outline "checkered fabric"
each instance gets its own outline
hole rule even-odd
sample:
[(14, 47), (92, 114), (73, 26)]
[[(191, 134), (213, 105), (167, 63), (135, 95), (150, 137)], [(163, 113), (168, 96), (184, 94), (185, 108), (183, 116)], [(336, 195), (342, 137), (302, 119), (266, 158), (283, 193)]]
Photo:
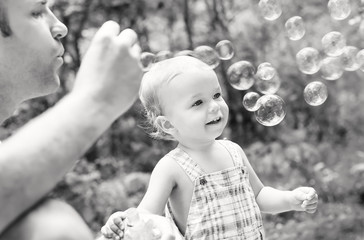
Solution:
[[(233, 159), (235, 166), (221, 171), (210, 173), (205, 173), (201, 167), (193, 161), (189, 155), (181, 149), (177, 148), (168, 153), (184, 170), (194, 184), (194, 191), (188, 216), (186, 230), (184, 238), (187, 240), (195, 240), (199, 239), (210, 240), (218, 240), (227, 239), (236, 240), (240, 239), (249, 240), (263, 240), (264, 233), (260, 211), (255, 199), (254, 193), (249, 182), (248, 173), (243, 163), (242, 158), (237, 148), (236, 144), (226, 140), (218, 140), (229, 152)], [(173, 215), (168, 204), (165, 215), (173, 220)]]

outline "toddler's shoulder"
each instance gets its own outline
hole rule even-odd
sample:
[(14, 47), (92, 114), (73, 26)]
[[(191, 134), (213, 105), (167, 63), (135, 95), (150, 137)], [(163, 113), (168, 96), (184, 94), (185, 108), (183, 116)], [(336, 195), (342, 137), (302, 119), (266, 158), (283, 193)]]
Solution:
[(225, 138), (221, 140), (217, 140), (219, 141), (223, 144), (230, 146), (240, 151), (243, 151), (242, 147), (238, 144), (226, 138)]

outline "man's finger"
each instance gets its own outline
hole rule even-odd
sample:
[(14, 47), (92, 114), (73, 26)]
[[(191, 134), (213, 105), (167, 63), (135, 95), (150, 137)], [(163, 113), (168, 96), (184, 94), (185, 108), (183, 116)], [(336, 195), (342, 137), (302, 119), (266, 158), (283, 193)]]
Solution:
[(131, 47), (137, 43), (138, 42), (138, 38), (136, 32), (133, 30), (128, 28), (121, 31), (121, 32), (117, 38), (120, 43)]
[(108, 21), (104, 23), (97, 32), (94, 38), (98, 39), (107, 36), (116, 36), (119, 34), (120, 30), (120, 25), (113, 21)]

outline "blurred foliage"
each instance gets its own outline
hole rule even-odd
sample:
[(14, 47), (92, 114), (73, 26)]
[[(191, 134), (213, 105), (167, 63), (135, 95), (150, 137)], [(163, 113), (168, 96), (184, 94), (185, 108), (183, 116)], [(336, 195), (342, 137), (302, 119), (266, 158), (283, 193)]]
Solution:
[[(111, 19), (119, 23), (123, 28), (130, 27), (138, 33), (142, 50), (157, 53), (166, 49), (173, 52), (194, 48), (200, 45), (214, 46), (219, 40), (228, 39), (234, 44), (235, 55), (232, 60), (222, 62), (216, 70), (223, 87), (225, 98), (230, 108), (230, 118), (224, 136), (240, 144), (245, 150), (255, 170), (265, 184), (281, 189), (292, 189), (302, 185), (315, 187), (320, 197), (319, 210), (313, 215), (296, 212), (290, 212), (277, 215), (264, 215), (268, 240), (293, 239), (302, 240), (323, 239), (332, 240), (337, 239), (358, 240), (364, 238), (364, 133), (364, 96), (361, 92), (364, 86), (364, 72), (346, 72), (338, 81), (325, 81), (329, 92), (329, 98), (322, 106), (314, 107), (307, 105), (303, 98), (303, 90), (307, 83), (320, 79), (320, 74), (306, 75), (299, 72), (295, 62), (295, 54), (303, 47), (312, 46), (323, 52), (320, 41), (324, 34), (334, 30), (342, 32), (346, 36), (348, 45), (364, 48), (358, 24), (350, 20), (360, 18), (360, 0), (351, 0), (352, 12), (348, 19), (339, 21), (330, 18), (327, 8), (327, 1), (296, 1), (282, 0), (283, 15), (274, 22), (265, 21), (259, 12), (256, 0), (241, 1), (237, 0), (94, 0), (59, 0), (54, 6), (55, 13), (69, 28), (69, 35), (62, 41), (66, 49), (64, 65), (60, 72), (62, 86), (56, 94), (26, 102), (0, 129), (0, 135), (6, 138), (29, 120), (52, 106), (71, 89), (78, 67), (94, 33), (104, 21)], [(140, 102), (136, 102), (133, 108), (113, 123), (58, 186), (52, 193), (67, 200), (79, 211), (95, 232), (99, 231), (100, 227), (112, 212), (137, 205), (145, 191), (151, 171), (158, 160), (176, 145), (172, 142), (155, 141), (149, 138), (140, 127), (143, 123)], [(277, 69), (282, 81), (278, 94), (287, 102), (287, 114), (285, 120), (275, 127), (265, 127), (257, 123), (253, 114), (243, 109), (240, 103), (246, 91), (237, 91), (228, 85), (226, 79), (226, 69), (233, 63), (240, 60), (250, 61), (256, 66), (268, 60)], [(293, 42), (286, 37), (283, 24), (290, 16), (300, 15), (306, 23), (306, 34), (303, 39)]]

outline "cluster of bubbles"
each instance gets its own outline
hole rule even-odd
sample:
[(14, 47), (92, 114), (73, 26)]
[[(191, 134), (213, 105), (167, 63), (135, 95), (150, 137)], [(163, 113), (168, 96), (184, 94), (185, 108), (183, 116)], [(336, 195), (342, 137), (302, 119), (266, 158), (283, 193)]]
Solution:
[(256, 120), (261, 124), (265, 126), (274, 126), (280, 123), (284, 118), (286, 114), (286, 109), (284, 100), (276, 94), (281, 84), (279, 76), (276, 70), (271, 63), (265, 62), (258, 65), (257, 72), (251, 62), (242, 60), (234, 63), (228, 68), (227, 73), (228, 81), (232, 87), (238, 90), (247, 90), (254, 86), (258, 92), (250, 91), (245, 94), (243, 98), (242, 104), (245, 109), (254, 113)]
[[(242, 102), (243, 107), (248, 111), (254, 112), (255, 117), (258, 122), (265, 126), (274, 126), (280, 123), (284, 118), (286, 114), (286, 106), (284, 100), (276, 94), (280, 87), (281, 81), (277, 71), (270, 62), (264, 62), (259, 65), (256, 70), (254, 65), (248, 61), (242, 60), (234, 63), (227, 68), (227, 78), (230, 85), (237, 90), (248, 90), (254, 86), (257, 92), (249, 91), (244, 95)], [(359, 69), (364, 70), (364, 50), (360, 50), (353, 46), (347, 46), (345, 37), (339, 31), (333, 31), (326, 34), (322, 37), (321, 42), (323, 53), (312, 47), (306, 47), (298, 51), (296, 55), (296, 63), (298, 68), (302, 73), (310, 75), (320, 73), (323, 79), (331, 81), (339, 79), (343, 74), (344, 71), (355, 71)], [(173, 54), (169, 51), (162, 51), (156, 54), (145, 52), (141, 54), (141, 62), (143, 70), (147, 72), (154, 63), (175, 56), (184, 55), (188, 55), (196, 57), (205, 62), (214, 70), (219, 65), (221, 60), (229, 60), (233, 58), (234, 54), (234, 48), (232, 44), (229, 40), (222, 40), (216, 44), (215, 48), (208, 46), (199, 46), (192, 50), (186, 50)], [(306, 85), (303, 91), (304, 100), (311, 106), (318, 106), (324, 103), (328, 97), (328, 91), (326, 85), (320, 81), (314, 81)], [(293, 16), (286, 21), (284, 26), (287, 37), (293, 41), (297, 41), (303, 38), (306, 32), (304, 20), (299, 16)], [(282, 14), (282, 9), (279, 0), (260, 0), (258, 6), (264, 18), (269, 21), (273, 21), (279, 18)], [(328, 5), (328, 9), (331, 17), (336, 20), (342, 20), (348, 17), (351, 12), (351, 8), (349, 0), (329, 0)]]
[[(321, 40), (322, 54), (316, 49), (312, 47), (306, 47), (298, 51), (296, 55), (296, 61), (298, 68), (302, 73), (311, 75), (319, 73), (322, 79), (331, 81), (339, 79), (343, 75), (344, 71), (355, 71), (359, 69), (364, 70), (364, 50), (360, 50), (354, 46), (347, 46), (345, 38), (341, 32), (333, 31), (324, 35)], [(315, 81), (308, 84), (304, 89), (303, 93), (305, 101), (312, 106), (318, 106), (324, 103), (328, 96), (328, 91), (326, 86), (323, 82)], [(350, 0), (329, 0), (327, 5), (328, 11), (332, 19), (337, 20), (345, 20), (351, 13), (351, 9)], [(294, 16), (285, 21), (285, 29), (287, 37), (293, 41), (299, 40), (306, 34), (305, 25), (301, 16)], [(262, 15), (267, 21), (273, 21), (279, 18), (282, 13), (282, 9), (279, 0), (260, 0), (258, 5)]]

